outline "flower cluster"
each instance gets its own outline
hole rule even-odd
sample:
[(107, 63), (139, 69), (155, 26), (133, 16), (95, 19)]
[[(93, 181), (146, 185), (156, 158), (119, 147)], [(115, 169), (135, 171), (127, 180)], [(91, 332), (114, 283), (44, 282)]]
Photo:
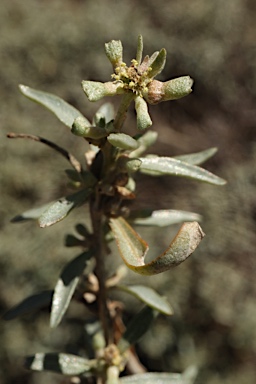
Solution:
[(131, 98), (135, 100), (135, 107), (137, 114), (137, 124), (139, 129), (145, 129), (153, 124), (148, 113), (147, 103), (152, 104), (156, 104), (163, 101), (178, 99), (187, 95), (192, 91), (191, 87), (194, 81), (188, 76), (184, 76), (164, 82), (153, 79), (163, 70), (166, 60), (166, 50), (162, 48), (159, 52), (155, 52), (150, 56), (146, 55), (142, 61), (143, 41), (139, 35), (136, 59), (133, 59), (129, 68), (123, 61), (123, 49), (121, 41), (113, 40), (105, 44), (105, 52), (113, 67), (112, 81), (103, 83), (92, 81), (83, 81), (82, 84), (84, 92), (90, 101), (97, 101), (106, 96), (112, 96), (120, 94), (130, 94)]

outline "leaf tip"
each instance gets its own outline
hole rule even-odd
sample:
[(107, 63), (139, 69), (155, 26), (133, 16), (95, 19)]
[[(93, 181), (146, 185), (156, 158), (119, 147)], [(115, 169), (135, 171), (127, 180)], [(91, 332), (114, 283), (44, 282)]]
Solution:
[(28, 88), (29, 87), (22, 84), (19, 84), (19, 88), (22, 93), (26, 93), (26, 91)]

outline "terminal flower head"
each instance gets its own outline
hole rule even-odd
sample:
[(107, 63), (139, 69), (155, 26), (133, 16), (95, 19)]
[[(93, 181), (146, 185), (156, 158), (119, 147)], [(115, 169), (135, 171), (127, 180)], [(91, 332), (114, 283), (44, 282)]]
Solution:
[(129, 67), (123, 61), (123, 49), (121, 41), (113, 40), (105, 44), (105, 51), (107, 56), (113, 67), (112, 82), (103, 83), (90, 81), (82, 81), (83, 89), (90, 101), (96, 101), (105, 96), (111, 96), (121, 94), (130, 93), (133, 97), (137, 114), (137, 120), (138, 128), (142, 129), (146, 128), (152, 124), (147, 108), (147, 103), (152, 104), (156, 104), (163, 101), (178, 99), (187, 95), (193, 90), (191, 88), (193, 81), (188, 75), (164, 82), (159, 81), (154, 79), (157, 75), (161, 73), (165, 65), (166, 59), (166, 51), (164, 48), (159, 51), (155, 52), (150, 56), (146, 55), (142, 60), (143, 44), (142, 36), (139, 35), (136, 58), (132, 60)]

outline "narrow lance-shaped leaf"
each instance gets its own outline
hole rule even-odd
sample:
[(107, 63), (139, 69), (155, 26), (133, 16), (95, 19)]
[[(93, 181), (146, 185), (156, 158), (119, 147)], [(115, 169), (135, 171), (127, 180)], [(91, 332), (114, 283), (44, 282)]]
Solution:
[(53, 203), (52, 201), (51, 203), (45, 204), (42, 206), (31, 209), (24, 212), (18, 215), (11, 219), (11, 222), (16, 223), (16, 222), (20, 222), (28, 220), (37, 220)]
[(98, 126), (100, 126), (102, 120), (104, 120), (104, 125), (108, 124), (110, 121), (114, 120), (115, 116), (115, 114), (114, 107), (112, 103), (106, 102), (108, 103), (104, 103), (97, 111), (93, 119), (93, 123)]
[(194, 380), (187, 379), (183, 374), (177, 373), (173, 373), (151, 372), (149, 373), (137, 374), (120, 378), (119, 383), (122, 384), (175, 384), (193, 384)]
[(81, 254), (74, 259), (65, 266), (57, 283), (55, 288), (53, 297), (50, 322), (50, 326), (53, 328), (57, 326), (60, 322), (68, 307), (80, 277), (87, 265), (92, 255), (93, 254), (89, 251)]
[(143, 52), (143, 39), (142, 35), (139, 35), (138, 38), (137, 47), (136, 60), (138, 63), (139, 66), (141, 63)]
[(214, 147), (206, 150), (195, 153), (182, 155), (176, 156), (174, 158), (190, 164), (193, 165), (199, 165), (203, 163), (210, 158), (216, 153), (218, 149), (215, 147)]
[(165, 49), (164, 48), (160, 50), (160, 51), (152, 63), (150, 64), (151, 70), (149, 73), (149, 77), (153, 78), (154, 77), (158, 74), (161, 73), (165, 65), (166, 60), (166, 56), (167, 54)]
[(158, 135), (159, 134), (155, 131), (148, 131), (140, 137), (138, 138), (137, 142), (139, 143), (139, 147), (135, 150), (130, 153), (129, 156), (130, 157), (137, 157), (147, 150), (147, 148), (154, 144), (156, 142)]
[(136, 225), (147, 226), (154, 226), (163, 227), (178, 223), (186, 221), (201, 221), (201, 216), (196, 213), (178, 210), (145, 210), (143, 211), (133, 212), (131, 219), (132, 223)]
[(137, 315), (136, 314), (128, 325), (126, 330), (122, 337), (119, 341), (117, 346), (122, 354), (124, 352), (132, 346), (136, 342), (147, 332), (158, 313), (157, 311), (146, 305)]
[(33, 295), (28, 297), (18, 304), (6, 312), (3, 316), (4, 320), (11, 320), (17, 317), (25, 314), (39, 309), (45, 306), (46, 306), (50, 305), (53, 294), (53, 291), (47, 290)]
[(50, 226), (60, 221), (66, 217), (70, 212), (72, 210), (76, 207), (84, 203), (88, 198), (92, 190), (88, 188), (89, 189), (82, 190), (76, 193), (66, 197), (59, 200), (53, 204), (40, 216), (39, 220), (39, 224), (42, 228)]
[(163, 157), (153, 156), (151, 157), (140, 158), (142, 163), (139, 169), (141, 172), (146, 173), (157, 176), (166, 175), (172, 175), (190, 178), (201, 181), (206, 182), (213, 184), (219, 185), (223, 185), (227, 182), (219, 177), (204, 169), (194, 165), (192, 165), (177, 159), (169, 157)]
[(31, 370), (38, 371), (50, 371), (67, 375), (75, 375), (88, 374), (92, 369), (95, 365), (94, 360), (88, 360), (76, 355), (61, 353), (37, 353), (32, 356), (28, 356), (25, 361), (25, 367)]
[[(74, 121), (78, 116), (84, 116), (78, 110), (59, 97), (52, 94), (34, 89), (24, 85), (20, 85), (19, 87), (22, 93), (28, 98), (42, 105), (48, 109), (55, 114), (58, 119), (67, 126), (71, 128)], [(87, 125), (90, 125), (89, 120)]]
[(110, 218), (110, 226), (114, 234), (115, 239), (121, 255), (127, 266), (135, 272), (144, 275), (154, 275), (169, 270), (169, 269), (178, 265), (187, 259), (194, 251), (204, 236), (204, 233), (197, 222), (184, 223), (166, 251), (152, 261), (146, 264), (144, 260), (148, 249), (147, 243), (137, 234), (124, 218), (120, 217), (118, 218)]
[(140, 96), (136, 96), (135, 99), (135, 106), (137, 117), (137, 127), (139, 130), (143, 130), (151, 126), (152, 125), (152, 121), (149, 114), (148, 109), (148, 107), (146, 101)]
[(173, 311), (170, 305), (165, 297), (161, 296), (153, 289), (152, 288), (141, 285), (126, 286), (120, 285), (118, 285), (113, 288), (115, 288), (121, 290), (130, 294), (134, 296), (143, 302), (147, 305), (166, 315), (172, 315)]

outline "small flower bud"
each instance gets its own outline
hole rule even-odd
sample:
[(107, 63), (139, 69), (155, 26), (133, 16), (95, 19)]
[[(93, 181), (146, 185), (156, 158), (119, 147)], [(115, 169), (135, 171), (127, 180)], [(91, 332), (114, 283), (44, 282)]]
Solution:
[(142, 163), (142, 161), (138, 158), (131, 158), (124, 156), (122, 156), (118, 158), (118, 169), (120, 169), (122, 171), (127, 171), (130, 173), (138, 171)]
[(137, 126), (139, 130), (143, 130), (147, 128), (152, 125), (152, 122), (149, 114), (148, 111), (147, 103), (146, 102), (142, 97), (138, 96), (135, 99), (135, 107), (137, 115)]
[(192, 91), (191, 87), (194, 81), (188, 76), (184, 76), (165, 82), (161, 82), (154, 79), (148, 86), (148, 92), (144, 96), (147, 101), (151, 104), (156, 104), (163, 101), (173, 100), (181, 98), (191, 93)]
[(120, 40), (113, 40), (108, 43), (105, 44), (105, 52), (113, 67), (114, 68), (120, 66), (123, 61), (123, 49), (122, 44)]
[(82, 86), (85, 93), (89, 100), (90, 101), (97, 101), (106, 96), (113, 96), (120, 93), (123, 93), (122, 86), (123, 85), (119, 83), (109, 82), (104, 83), (92, 81), (82, 81)]

